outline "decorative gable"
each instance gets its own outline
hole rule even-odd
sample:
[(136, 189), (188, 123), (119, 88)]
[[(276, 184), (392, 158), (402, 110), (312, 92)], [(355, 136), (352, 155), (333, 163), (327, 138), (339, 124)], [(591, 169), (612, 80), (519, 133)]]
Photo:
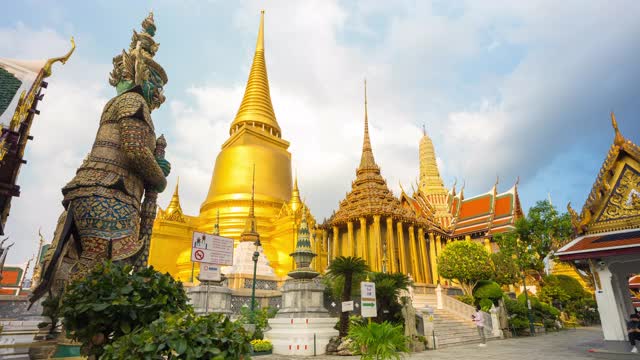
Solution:
[(640, 227), (640, 147), (623, 137), (619, 131), (615, 117), (612, 112), (611, 116), (615, 134), (614, 144), (612, 145), (583, 208), (580, 217), (568, 204), (568, 210), (572, 217), (572, 223), (577, 234), (590, 234), (636, 228)]

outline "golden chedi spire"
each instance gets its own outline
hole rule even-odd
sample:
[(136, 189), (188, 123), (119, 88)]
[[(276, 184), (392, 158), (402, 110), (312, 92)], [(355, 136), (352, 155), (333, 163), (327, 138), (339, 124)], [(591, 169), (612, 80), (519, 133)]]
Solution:
[(300, 192), (298, 187), (298, 183), (297, 174), (296, 174), (292, 191), (291, 198), (290, 202), (289, 203), (290, 208), (295, 212), (302, 206), (302, 201), (300, 196)]
[(423, 124), (423, 135), (419, 143), (420, 169), (420, 190), (427, 194), (436, 192), (439, 193), (445, 190), (443, 181), (439, 173), (434, 146), (432, 140), (427, 134), (425, 126)]
[(183, 211), (181, 207), (179, 193), (179, 177), (178, 177), (174, 191), (171, 199), (169, 204), (165, 210), (161, 213), (164, 220), (174, 221), (181, 222), (185, 222), (184, 215)]
[(255, 53), (244, 95), (242, 102), (235, 118), (231, 126), (230, 133), (232, 133), (241, 126), (247, 124), (262, 126), (263, 125), (276, 136), (280, 137), (281, 131), (276, 119), (270, 96), (270, 91), (267, 73), (264, 50), (264, 9), (262, 11)]
[(452, 217), (450, 212), (448, 203), (449, 193), (445, 187), (438, 168), (434, 146), (432, 140), (426, 132), (426, 128), (423, 124), (423, 135), (419, 144), (419, 162), (420, 166), (419, 183), (419, 191), (433, 207), (435, 210), (434, 216), (440, 225), (446, 228), (450, 225)]
[(240, 241), (249, 241), (254, 242), (259, 239), (259, 235), (257, 229), (257, 221), (255, 215), (255, 163), (253, 166), (252, 187), (251, 202), (248, 216), (246, 221), (244, 230), (240, 237)]

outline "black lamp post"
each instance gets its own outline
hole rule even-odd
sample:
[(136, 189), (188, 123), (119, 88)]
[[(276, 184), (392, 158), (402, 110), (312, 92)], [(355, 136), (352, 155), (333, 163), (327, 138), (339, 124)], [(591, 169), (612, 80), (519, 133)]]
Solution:
[(259, 249), (261, 245), (259, 235), (255, 242), (255, 250), (253, 254), (252, 259), (254, 263), (253, 276), (252, 292), (251, 299), (251, 323), (254, 324), (255, 322), (255, 296), (256, 284), (257, 268), (257, 264), (259, 257)]

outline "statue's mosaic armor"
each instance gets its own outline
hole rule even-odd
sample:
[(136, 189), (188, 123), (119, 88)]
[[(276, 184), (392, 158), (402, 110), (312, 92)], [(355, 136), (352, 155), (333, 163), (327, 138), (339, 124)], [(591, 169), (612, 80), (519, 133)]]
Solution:
[(135, 92), (127, 92), (111, 100), (105, 107), (93, 147), (74, 177), (62, 190), (64, 195), (63, 206), (72, 213), (80, 244), (82, 250), (78, 257), (78, 264), (70, 272), (82, 272), (82, 268), (91, 267), (95, 261), (105, 259), (120, 260), (129, 259), (139, 251), (143, 245), (139, 238), (140, 204), (145, 187), (153, 188), (161, 186), (165, 182), (163, 173), (152, 155), (155, 149), (156, 139), (148, 106), (143, 97)]
[(168, 80), (163, 68), (152, 59), (159, 46), (153, 39), (156, 30), (152, 13), (142, 22), (143, 33), (134, 33), (129, 51), (124, 51), (113, 59), (114, 68), (110, 75), (109, 83), (116, 88), (118, 94), (107, 103), (103, 111), (93, 146), (72, 180), (62, 189), (64, 211), (59, 219), (52, 244), (44, 258), (42, 282), (32, 291), (32, 302), (51, 290), (57, 291), (63, 289), (66, 283), (84, 275), (97, 263), (104, 260), (122, 261), (145, 267), (152, 221), (155, 213), (155, 202), (158, 193), (164, 190), (170, 165), (164, 158), (165, 137), (156, 138), (150, 113), (165, 101), (161, 90)]

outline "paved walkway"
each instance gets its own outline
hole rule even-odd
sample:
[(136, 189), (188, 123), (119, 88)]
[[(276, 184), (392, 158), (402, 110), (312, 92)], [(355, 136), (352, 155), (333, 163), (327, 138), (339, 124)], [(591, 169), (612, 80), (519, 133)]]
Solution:
[[(511, 339), (490, 341), (486, 347), (480, 347), (476, 344), (453, 347), (413, 354), (405, 359), (513, 359), (550, 360), (561, 359), (566, 360), (591, 358), (587, 350), (598, 346), (603, 340), (601, 328), (581, 328), (576, 330), (567, 330), (557, 333), (544, 334), (533, 337), (524, 337)], [(255, 359), (272, 360), (302, 359), (300, 357), (270, 355), (257, 357)], [(312, 359), (357, 359), (360, 357), (322, 356), (306, 358)]]

